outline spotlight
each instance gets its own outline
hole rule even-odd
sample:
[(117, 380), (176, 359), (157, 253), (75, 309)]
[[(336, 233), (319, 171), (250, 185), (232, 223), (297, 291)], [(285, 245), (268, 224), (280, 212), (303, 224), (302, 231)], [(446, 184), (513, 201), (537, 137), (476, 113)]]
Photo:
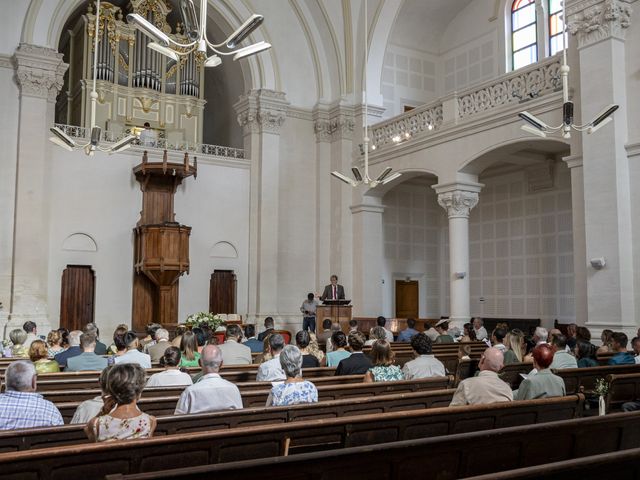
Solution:
[(178, 61), (179, 57), (175, 51), (158, 43), (154, 42), (150, 42), (147, 46), (151, 49), (156, 51), (161, 54), (173, 60)]
[(401, 176), (401, 173), (397, 172), (396, 172), (391, 175), (387, 176), (384, 180), (381, 181), (381, 184), (384, 185), (396, 179)]
[(233, 56), (233, 60), (235, 61), (271, 48), (271, 44), (266, 42), (262, 41), (243, 48), (236, 51), (235, 55)]
[(362, 180), (362, 176), (358, 168), (356, 167), (352, 167), (352, 171), (355, 179), (357, 180), (355, 181), (361, 182)]
[(603, 109), (590, 124), (591, 127), (596, 127), (603, 122), (620, 107), (616, 104), (611, 104)]
[(337, 171), (333, 171), (332, 170), (331, 175), (348, 184), (354, 187), (357, 186), (358, 183), (346, 176)]
[(375, 181), (379, 183), (383, 182), (386, 177), (391, 173), (392, 169), (392, 167), (387, 167), (382, 171), (376, 179)]
[(548, 130), (551, 128), (541, 120), (536, 117), (528, 112), (524, 110), (517, 115), (531, 125), (539, 130)]
[(132, 142), (138, 138), (134, 135), (128, 135), (111, 146), (109, 153), (117, 153), (125, 150), (130, 147)]
[(228, 48), (233, 49), (255, 30), (256, 28), (260, 26), (264, 19), (263, 15), (254, 14), (248, 19), (235, 31), (229, 36), (225, 42)]
[(50, 137), (52, 138), (56, 138), (61, 142), (53, 142), (62, 146), (61, 143), (65, 145), (65, 146), (69, 148), (73, 148), (77, 146), (76, 142), (63, 131), (57, 127), (53, 127), (49, 130), (57, 137)]
[(169, 37), (163, 32), (145, 19), (141, 15), (133, 13), (127, 15), (127, 22), (134, 25), (136, 27), (143, 33), (148, 36), (153, 40), (163, 46), (168, 47), (170, 43)]

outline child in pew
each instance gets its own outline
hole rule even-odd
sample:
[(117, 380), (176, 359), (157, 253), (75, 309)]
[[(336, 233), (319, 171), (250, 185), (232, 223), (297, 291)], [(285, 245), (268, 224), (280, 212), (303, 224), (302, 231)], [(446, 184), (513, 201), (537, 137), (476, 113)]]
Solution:
[(109, 404), (111, 409), (114, 406), (108, 393), (107, 380), (108, 371), (113, 367), (109, 366), (100, 373), (99, 382), (102, 394), (91, 399), (83, 401), (76, 410), (70, 422), (72, 424), (85, 424), (95, 417), (99, 415), (103, 410), (105, 403)]
[(85, 427), (85, 431), (90, 441), (99, 442), (143, 438), (151, 437), (156, 427), (156, 418), (142, 412), (138, 409), (137, 404), (145, 385), (145, 371), (137, 364), (126, 363), (113, 366), (107, 375), (107, 390), (115, 407), (111, 410), (111, 402), (106, 403), (100, 415), (92, 419)]

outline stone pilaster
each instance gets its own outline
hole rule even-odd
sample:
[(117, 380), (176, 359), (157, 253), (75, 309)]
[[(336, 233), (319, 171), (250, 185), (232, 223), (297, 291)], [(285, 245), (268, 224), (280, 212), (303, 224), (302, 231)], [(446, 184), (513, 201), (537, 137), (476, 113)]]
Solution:
[(50, 145), (47, 140), (49, 128), (53, 125), (54, 118), (55, 100), (63, 85), (63, 76), (68, 66), (63, 63), (62, 55), (49, 48), (21, 43), (14, 55), (15, 77), (20, 89), (20, 104), (18, 150), (18, 176), (16, 188), (12, 284), (9, 318), (5, 330), (21, 326), (25, 320), (35, 321), (43, 332), (50, 328), (48, 314), (48, 263), (49, 242), (48, 181), (50, 167)]
[(636, 0), (576, 0), (567, 2), (568, 29), (577, 39), (579, 49), (592, 45), (600, 41), (614, 38), (624, 41), (626, 32), (631, 23), (632, 9), (630, 5)]
[(459, 328), (470, 319), (469, 243), (469, 216), (471, 211), (477, 204), (479, 200), (479, 193), (483, 185), (478, 183), (464, 182), (445, 183), (432, 186), (438, 195), (438, 203), (447, 213), (449, 221), (449, 262), (450, 302), (450, 317), (453, 324)]

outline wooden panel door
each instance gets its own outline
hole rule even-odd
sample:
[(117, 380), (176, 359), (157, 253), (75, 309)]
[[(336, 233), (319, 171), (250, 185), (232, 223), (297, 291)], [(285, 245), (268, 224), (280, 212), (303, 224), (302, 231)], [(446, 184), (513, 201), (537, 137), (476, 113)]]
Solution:
[(419, 286), (417, 281), (396, 280), (395, 284), (396, 290), (396, 318), (412, 318), (417, 319), (419, 316)]
[(95, 285), (95, 274), (91, 266), (81, 265), (68, 265), (62, 275), (60, 319), (60, 326), (72, 330), (81, 330), (88, 323), (94, 321)]
[(216, 314), (221, 313), (223, 314), (236, 313), (236, 289), (237, 281), (236, 276), (233, 270), (214, 270), (210, 280), (210, 301), (209, 312)]

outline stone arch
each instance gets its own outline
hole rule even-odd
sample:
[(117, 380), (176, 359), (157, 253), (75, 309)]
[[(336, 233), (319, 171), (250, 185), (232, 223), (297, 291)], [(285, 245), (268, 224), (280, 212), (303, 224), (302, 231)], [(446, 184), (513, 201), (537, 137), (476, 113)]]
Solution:
[(239, 256), (237, 248), (229, 241), (220, 241), (215, 243), (210, 251), (209, 256), (216, 258), (238, 258)]
[(394, 168), (394, 172), (402, 173), (402, 176), (385, 185), (380, 185), (373, 188), (367, 188), (363, 193), (363, 197), (377, 198), (381, 199), (384, 195), (395, 187), (414, 178), (426, 175), (431, 175), (438, 179), (438, 174), (434, 171), (428, 169), (420, 168), (408, 167), (399, 169)]
[(76, 251), (93, 252), (97, 252), (98, 247), (96, 242), (91, 235), (82, 232), (79, 232), (68, 235), (62, 243), (62, 250), (67, 251)]

